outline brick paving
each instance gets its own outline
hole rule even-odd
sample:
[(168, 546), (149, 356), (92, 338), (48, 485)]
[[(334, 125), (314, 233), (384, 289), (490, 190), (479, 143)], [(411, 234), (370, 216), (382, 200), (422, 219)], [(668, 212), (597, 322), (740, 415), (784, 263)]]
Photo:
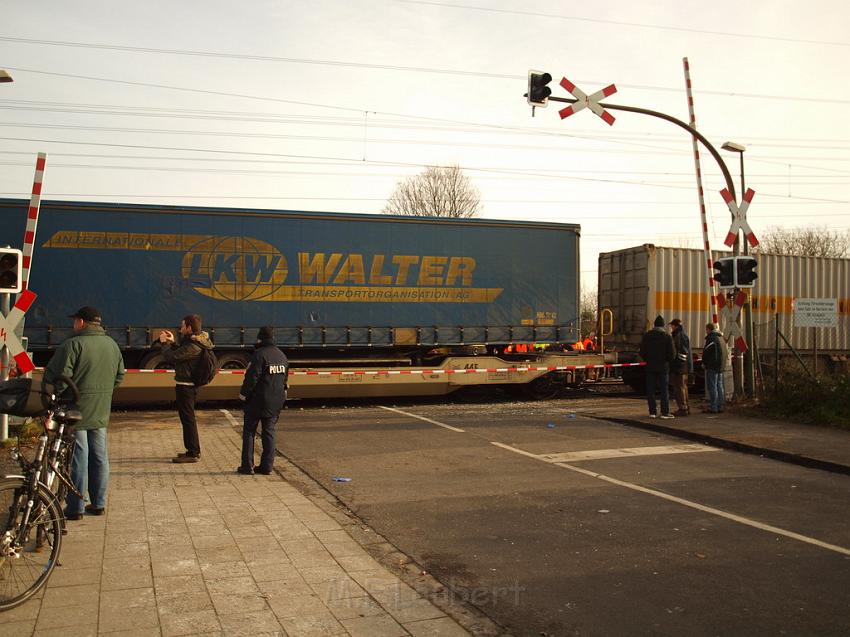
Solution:
[(0, 614), (0, 636), (75, 636), (176, 637), (194, 635), (293, 637), (347, 635), (354, 637), (452, 637), (470, 634), (374, 559), (334, 519), (276, 473), (269, 476), (244, 476), (234, 473), (240, 457), (241, 432), (222, 411), (199, 411), (202, 459), (198, 464), (172, 464), (169, 459), (182, 448), (179, 420), (169, 412), (114, 415), (109, 434), (111, 477), (106, 515), (69, 522), (58, 565), (44, 591), (24, 605)]

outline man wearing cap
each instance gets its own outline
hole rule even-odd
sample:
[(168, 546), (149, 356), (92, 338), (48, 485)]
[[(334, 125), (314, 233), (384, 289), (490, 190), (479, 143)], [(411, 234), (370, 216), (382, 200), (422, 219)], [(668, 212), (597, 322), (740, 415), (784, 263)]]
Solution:
[(657, 418), (655, 394), (656, 389), (660, 391), (661, 399), (661, 419), (672, 419), (673, 415), (669, 413), (669, 402), (668, 377), (670, 364), (674, 361), (675, 357), (672, 337), (666, 332), (664, 318), (659, 315), (655, 319), (653, 328), (644, 334), (641, 342), (639, 354), (645, 362), (646, 391), (650, 418)]
[(694, 367), (689, 338), (680, 318), (675, 318), (670, 322), (673, 344), (676, 357), (671, 366), (670, 373), (670, 383), (672, 387), (675, 400), (678, 408), (674, 415), (679, 416), (685, 416), (690, 415), (688, 387), (688, 375), (693, 373)]
[[(260, 327), (254, 353), (246, 370), (239, 397), (244, 402), (243, 437), (241, 465), (236, 470), (239, 474), (249, 475), (256, 473), (267, 475), (272, 472), (275, 454), (275, 431), (278, 418), (286, 398), (286, 390), (289, 367), (287, 357), (274, 343), (274, 332), (272, 327)], [(262, 425), (261, 435), (262, 451), (260, 465), (253, 466), (254, 450), (254, 439), (258, 424)]]
[(115, 341), (107, 335), (101, 324), (101, 315), (94, 307), (84, 306), (72, 315), (74, 334), (61, 343), (45, 369), (44, 378), (47, 383), (54, 383), (59, 376), (69, 377), (78, 388), (80, 397), (77, 405), (83, 418), (75, 427), (75, 445), (71, 478), (78, 491), (84, 495), (89, 494), (89, 505), (69, 491), (66, 498), (65, 513), (67, 520), (80, 520), (85, 512), (94, 515), (101, 515), (105, 512), (109, 472), (107, 434), (113, 391), (123, 380), (125, 370), (120, 349)]

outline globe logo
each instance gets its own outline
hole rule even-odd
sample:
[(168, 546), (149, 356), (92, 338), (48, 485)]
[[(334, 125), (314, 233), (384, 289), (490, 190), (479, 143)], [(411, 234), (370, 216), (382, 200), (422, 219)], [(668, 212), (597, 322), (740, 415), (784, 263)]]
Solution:
[(204, 238), (189, 249), (182, 259), (182, 275), (197, 292), (215, 299), (233, 301), (260, 300), (270, 296), (284, 284), (288, 271), (286, 259), (275, 247), (263, 241), (248, 237), (213, 237)]

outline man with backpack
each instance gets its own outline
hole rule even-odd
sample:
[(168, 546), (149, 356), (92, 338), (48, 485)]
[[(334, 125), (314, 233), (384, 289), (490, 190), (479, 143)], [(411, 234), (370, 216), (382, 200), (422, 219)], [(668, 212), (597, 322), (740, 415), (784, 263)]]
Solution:
[(178, 454), (171, 462), (178, 463), (195, 463), (199, 461), (201, 452), (196, 420), (195, 409), (198, 387), (209, 382), (211, 378), (208, 369), (211, 361), (215, 360), (212, 351), (213, 345), (207, 333), (201, 330), (201, 317), (196, 314), (184, 316), (181, 322), (179, 342), (175, 342), (175, 335), (166, 329), (159, 334), (159, 340), (162, 345), (162, 352), (165, 362), (173, 365), (175, 369), (175, 383), (176, 405), (183, 429), (183, 440), (186, 451)]
[[(241, 464), (235, 471), (246, 476), (255, 473), (267, 475), (272, 473), (275, 454), (275, 430), (279, 415), (285, 401), (289, 367), (287, 357), (274, 343), (274, 334), (273, 327), (260, 327), (255, 351), (246, 370), (239, 397), (244, 403), (243, 439)], [(254, 439), (258, 424), (262, 425), (262, 451), (260, 464), (253, 467), (254, 449)]]

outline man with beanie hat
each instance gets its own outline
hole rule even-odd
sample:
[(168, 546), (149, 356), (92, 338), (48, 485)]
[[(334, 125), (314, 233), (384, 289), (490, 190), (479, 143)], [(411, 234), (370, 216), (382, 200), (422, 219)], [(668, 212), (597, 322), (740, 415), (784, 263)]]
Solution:
[(661, 399), (661, 419), (672, 419), (673, 415), (669, 414), (669, 392), (668, 388), (670, 364), (676, 359), (672, 337), (666, 332), (664, 318), (659, 315), (655, 319), (653, 328), (644, 334), (640, 347), (640, 356), (645, 361), (646, 391), (650, 418), (657, 418), (655, 394), (656, 389), (660, 391)]
[[(280, 411), (285, 403), (289, 367), (287, 357), (274, 343), (274, 332), (272, 326), (260, 327), (257, 339), (256, 348), (246, 370), (239, 397), (244, 403), (242, 458), (236, 472), (247, 476), (256, 473), (267, 475), (272, 473), (275, 454), (275, 431)], [(258, 424), (262, 425), (261, 435), (262, 451), (260, 464), (254, 467), (254, 439)]]
[(75, 441), (71, 473), (71, 479), (79, 492), (89, 496), (89, 505), (71, 492), (66, 495), (65, 516), (67, 520), (80, 520), (85, 512), (91, 515), (101, 515), (105, 512), (109, 473), (107, 427), (110, 419), (113, 391), (123, 380), (125, 373), (122, 354), (118, 345), (104, 330), (100, 313), (93, 306), (83, 306), (72, 315), (74, 334), (60, 344), (45, 369), (44, 380), (48, 383), (56, 382), (61, 390), (60, 375), (70, 378), (78, 388), (80, 396), (77, 405), (83, 418), (75, 427)]

